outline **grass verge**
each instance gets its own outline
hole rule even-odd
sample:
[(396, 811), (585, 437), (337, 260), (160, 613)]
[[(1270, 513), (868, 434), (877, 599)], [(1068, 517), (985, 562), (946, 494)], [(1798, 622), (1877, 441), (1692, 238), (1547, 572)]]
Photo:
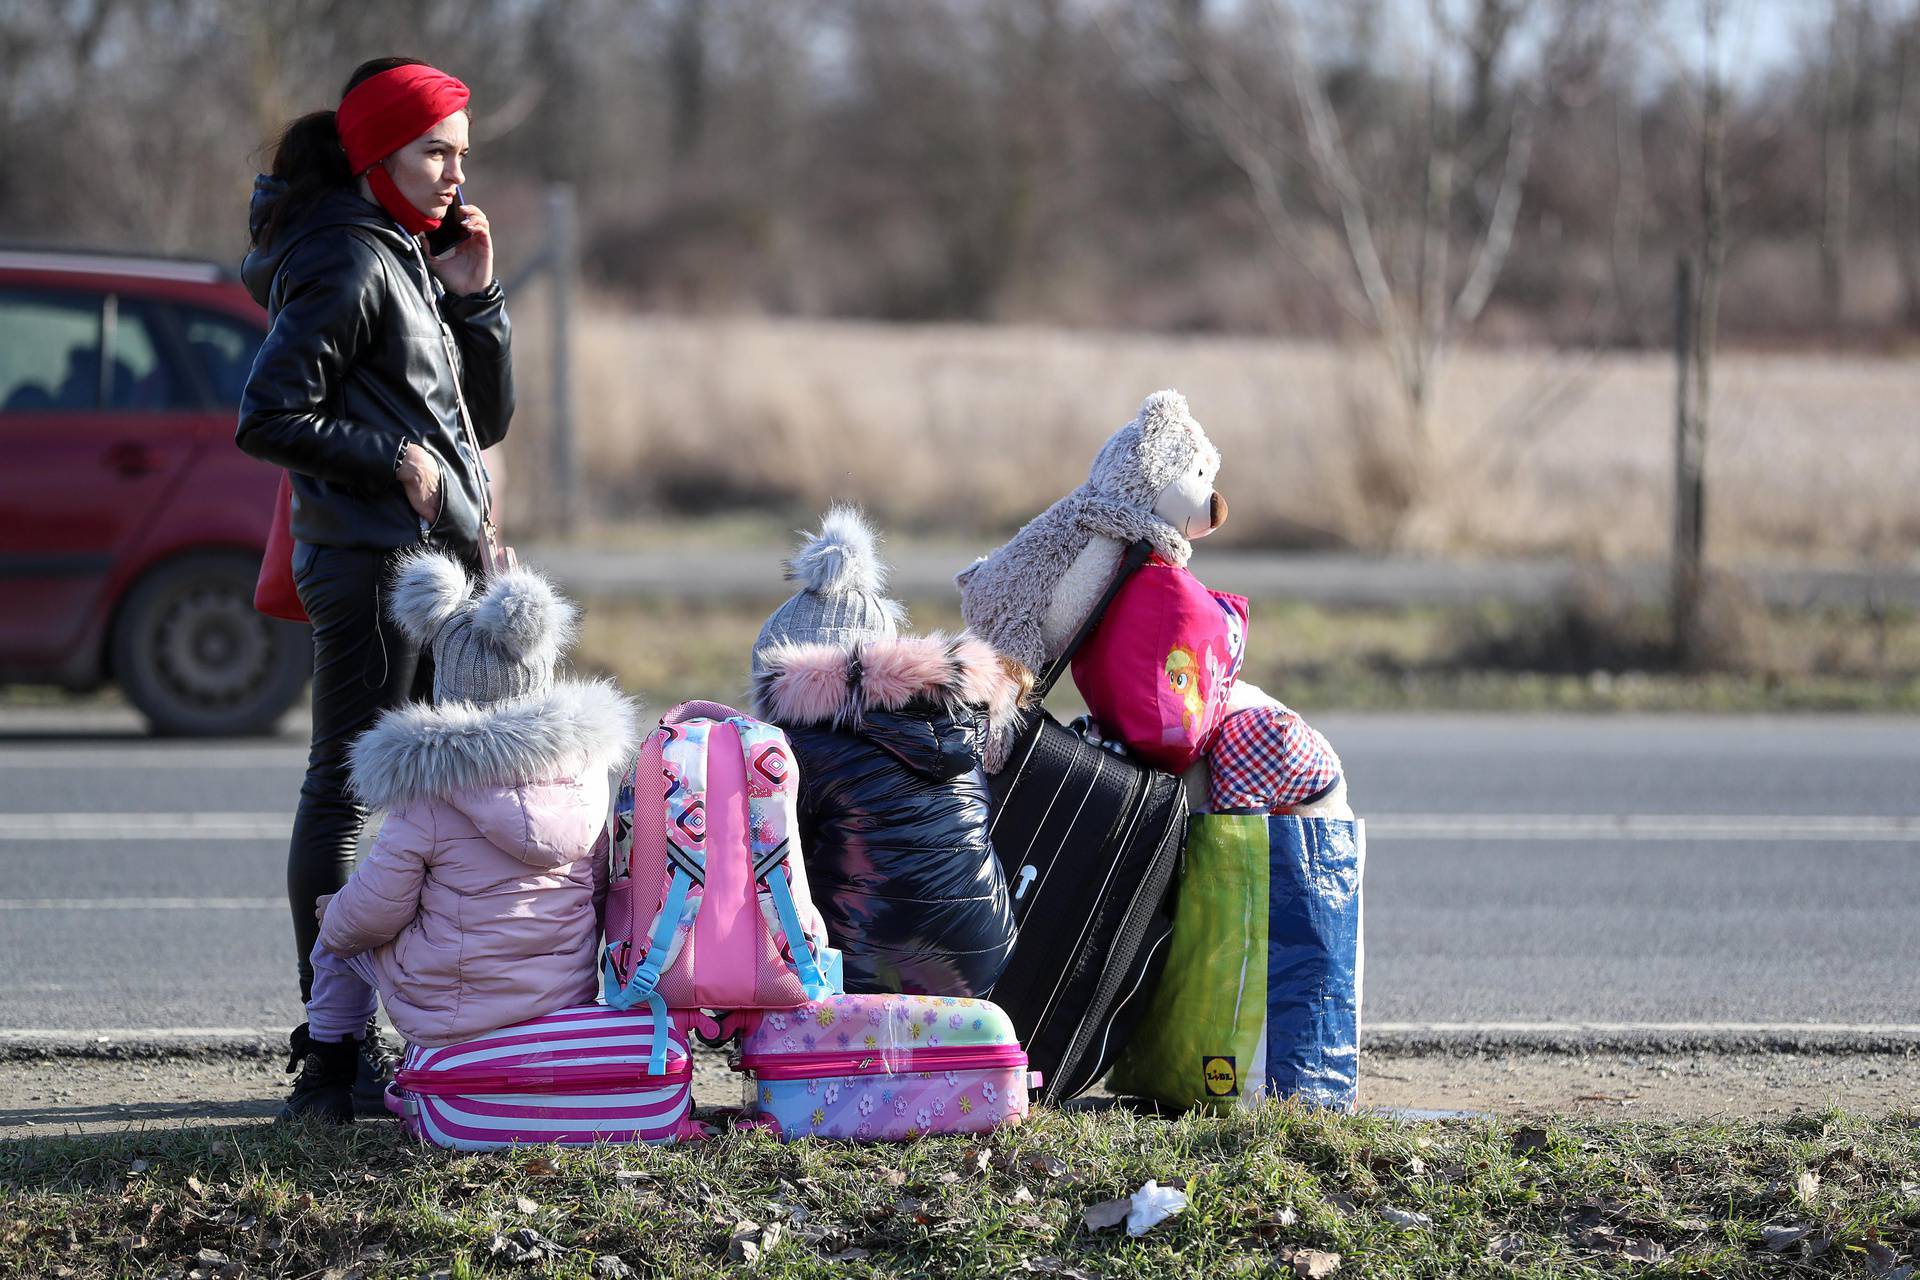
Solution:
[[(1488, 1121), (1402, 1122), (1273, 1104), (1253, 1114), (1161, 1120), (1121, 1110), (1044, 1112), (985, 1146), (950, 1138), (903, 1146), (783, 1145), (753, 1133), (680, 1148), (535, 1149), (465, 1157), (414, 1146), (384, 1123), (340, 1133), (244, 1128), (17, 1142), (0, 1147), (0, 1273), (32, 1277), (147, 1275), (330, 1277), (541, 1275), (599, 1280), (625, 1276), (1182, 1276), (1337, 1274), (1343, 1276), (1901, 1276), (1920, 1235), (1920, 1115), (1871, 1120), (1839, 1113), (1761, 1124), (1555, 1124), (1539, 1129)], [(1190, 1206), (1139, 1238), (1086, 1225), (1087, 1209), (1133, 1192), (1149, 1179), (1187, 1190)]]

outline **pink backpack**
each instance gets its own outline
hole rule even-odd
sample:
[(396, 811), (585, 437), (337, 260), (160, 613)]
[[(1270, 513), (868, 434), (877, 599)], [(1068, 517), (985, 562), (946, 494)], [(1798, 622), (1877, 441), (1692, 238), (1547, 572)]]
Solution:
[(797, 765), (782, 731), (721, 704), (695, 701), (674, 708), (648, 738), (615, 806), (602, 970), (604, 998), (617, 1010), (645, 1003), (661, 1017), (666, 1009), (790, 1009), (838, 991), (838, 954), (827, 947), (824, 924), (811, 901), (797, 842), (795, 794)]
[(1190, 573), (1155, 556), (1132, 574), (1115, 594), (1096, 630), (1073, 656), (1071, 667), (1075, 684), (1104, 735), (1117, 739), (1143, 762), (1171, 773), (1181, 773), (1209, 749), (1220, 725), (1243, 660), (1249, 606), (1245, 597), (1210, 591)]

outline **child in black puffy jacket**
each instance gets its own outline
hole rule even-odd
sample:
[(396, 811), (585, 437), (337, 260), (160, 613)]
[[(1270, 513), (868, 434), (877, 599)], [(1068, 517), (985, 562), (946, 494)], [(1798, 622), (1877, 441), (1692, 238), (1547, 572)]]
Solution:
[(799, 833), (814, 900), (843, 959), (848, 992), (896, 992), (968, 997), (988, 995), (1013, 946), (1014, 930), (1003, 872), (989, 842), (990, 809), (982, 759), (1005, 752), (1022, 690), (992, 648), (974, 637), (899, 636), (900, 606), (881, 594), (884, 571), (874, 554), (873, 535), (853, 510), (835, 509), (787, 569), (803, 589), (768, 618), (753, 655), (756, 714), (785, 730), (799, 763)]

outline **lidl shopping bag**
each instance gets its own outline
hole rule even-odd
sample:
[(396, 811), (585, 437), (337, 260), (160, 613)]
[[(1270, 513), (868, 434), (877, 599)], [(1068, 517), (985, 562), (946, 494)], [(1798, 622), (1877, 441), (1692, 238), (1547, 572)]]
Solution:
[(1107, 1082), (1113, 1093), (1217, 1110), (1255, 1105), (1267, 1096), (1294, 1097), (1317, 1105), (1350, 1111), (1356, 1103), (1360, 1007), (1363, 975), (1362, 898), (1365, 841), (1362, 821), (1210, 813), (1191, 817), (1167, 966), (1143, 1019)]

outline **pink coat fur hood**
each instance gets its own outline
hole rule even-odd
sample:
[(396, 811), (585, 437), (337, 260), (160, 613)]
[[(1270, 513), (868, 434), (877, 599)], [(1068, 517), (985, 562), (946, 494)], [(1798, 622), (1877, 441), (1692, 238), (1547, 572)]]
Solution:
[(636, 707), (608, 683), (561, 682), (545, 693), (485, 706), (419, 704), (390, 711), (351, 749), (352, 785), (360, 800), (390, 811), (372, 849), (325, 912), (319, 942), (342, 956), (371, 952), (386, 1010), (398, 1032), (415, 1045), (444, 1045), (595, 997), (599, 902), (604, 898), (606, 867), (596, 848), (609, 806), (609, 771), (627, 764), (637, 743)]
[(1000, 771), (1020, 726), (1021, 682), (1009, 673), (999, 654), (986, 642), (967, 632), (956, 637), (934, 634), (870, 639), (854, 646), (813, 643), (770, 645), (756, 655), (763, 669), (756, 680), (755, 705), (774, 723), (785, 726), (826, 725), (845, 729), (858, 724), (863, 712), (900, 710), (917, 700), (926, 700), (984, 708), (987, 726), (983, 764), (989, 774)]

